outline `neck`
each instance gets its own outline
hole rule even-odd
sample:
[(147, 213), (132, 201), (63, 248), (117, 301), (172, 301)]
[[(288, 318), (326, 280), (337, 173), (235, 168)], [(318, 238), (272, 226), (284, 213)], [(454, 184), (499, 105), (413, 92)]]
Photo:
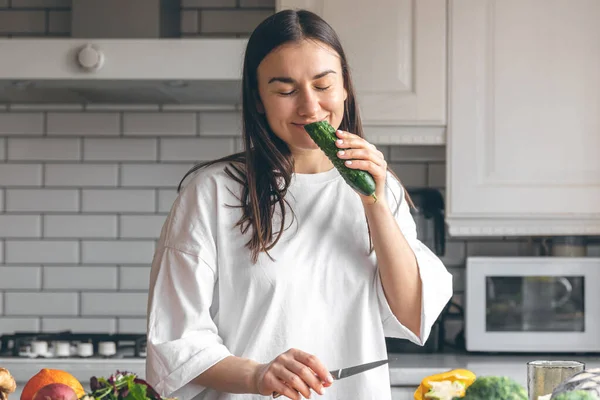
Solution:
[(294, 160), (294, 172), (300, 174), (314, 174), (329, 171), (335, 166), (332, 163), (319, 148), (314, 150), (300, 150), (292, 151), (292, 155)]

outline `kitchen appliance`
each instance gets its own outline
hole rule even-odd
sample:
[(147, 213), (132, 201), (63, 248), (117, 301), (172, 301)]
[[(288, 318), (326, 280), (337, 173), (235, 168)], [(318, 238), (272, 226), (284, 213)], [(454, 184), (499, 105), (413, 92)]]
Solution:
[(468, 257), (466, 264), (465, 342), (467, 351), (500, 352), (572, 353), (600, 353), (600, 291), (597, 286), (600, 281), (600, 258), (572, 257)]
[(146, 358), (146, 334), (74, 333), (68, 330), (60, 332), (17, 332), (0, 336), (0, 358), (55, 358), (59, 359), (76, 358), (96, 359), (117, 358)]
[(242, 63), (247, 38), (180, 38), (181, 6), (178, 0), (73, 0), (69, 15), (71, 19), (71, 36), (62, 38), (24, 38), (0, 39), (0, 103), (51, 103), (178, 104), (236, 104), (240, 103)]
[(417, 236), (429, 249), (439, 256), (445, 255), (445, 235), (446, 229), (444, 215), (444, 209), (445, 209), (443, 196), (439, 190), (431, 188), (419, 188), (415, 189), (407, 189), (408, 193), (415, 207), (410, 210), (417, 227)]

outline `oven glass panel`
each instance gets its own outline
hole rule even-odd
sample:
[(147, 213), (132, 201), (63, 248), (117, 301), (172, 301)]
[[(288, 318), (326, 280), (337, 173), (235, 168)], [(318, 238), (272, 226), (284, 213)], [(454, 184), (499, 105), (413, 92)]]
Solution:
[(554, 276), (495, 276), (486, 278), (486, 331), (494, 332), (583, 332), (585, 315), (584, 294), (584, 276), (576, 276), (560, 277)]

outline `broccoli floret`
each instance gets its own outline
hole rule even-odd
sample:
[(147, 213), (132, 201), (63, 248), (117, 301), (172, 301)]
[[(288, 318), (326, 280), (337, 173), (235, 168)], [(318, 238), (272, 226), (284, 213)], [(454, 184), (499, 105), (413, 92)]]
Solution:
[(467, 389), (465, 395), (461, 400), (528, 400), (528, 394), (526, 389), (514, 380), (508, 377), (496, 376), (480, 376)]
[(598, 400), (598, 397), (594, 394), (588, 391), (582, 390), (574, 390), (576, 391), (564, 392), (552, 398), (555, 400)]

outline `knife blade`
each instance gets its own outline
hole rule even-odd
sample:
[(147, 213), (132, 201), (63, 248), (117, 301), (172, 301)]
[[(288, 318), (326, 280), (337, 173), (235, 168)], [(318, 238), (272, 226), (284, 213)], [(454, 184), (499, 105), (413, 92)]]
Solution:
[[(354, 366), (331, 371), (329, 371), (335, 381), (336, 380), (343, 379), (378, 367), (385, 364), (389, 362), (387, 359), (377, 361), (358, 365)], [(279, 393), (275, 392), (273, 394), (273, 398), (277, 398), (281, 396)]]

